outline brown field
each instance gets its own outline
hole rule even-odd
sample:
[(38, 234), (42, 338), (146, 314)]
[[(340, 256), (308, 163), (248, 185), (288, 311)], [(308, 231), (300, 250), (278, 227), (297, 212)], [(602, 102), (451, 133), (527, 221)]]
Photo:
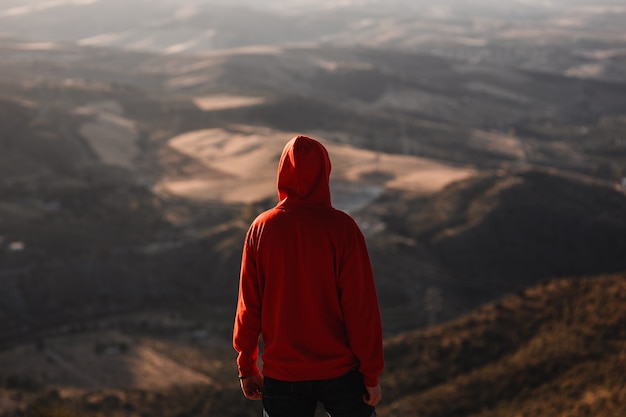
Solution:
[(264, 103), (265, 99), (261, 97), (247, 96), (221, 95), (213, 95), (209, 96), (198, 97), (193, 100), (194, 104), (200, 109), (206, 111), (211, 111), (229, 109), (245, 107)]
[[(163, 178), (155, 187), (158, 192), (201, 201), (220, 200), (231, 203), (249, 203), (276, 195), (276, 167), (283, 146), (295, 133), (241, 126), (231, 131), (223, 129), (211, 129), (189, 132), (170, 139), (169, 146), (178, 152), (203, 164), (207, 169), (205, 174), (186, 177), (175, 176)], [(351, 183), (355, 186), (381, 185), (386, 188), (431, 193), (439, 190), (451, 182), (468, 177), (474, 172), (471, 168), (454, 166), (421, 157), (388, 154), (359, 149), (352, 146), (333, 143), (320, 139), (328, 148), (333, 166), (331, 180)]]
[(86, 123), (80, 128), (80, 133), (86, 140), (89, 145), (98, 156), (103, 163), (120, 166), (130, 169), (134, 169), (134, 161), (139, 152), (137, 145), (138, 135), (133, 121), (123, 117), (121, 106), (117, 102), (107, 101), (109, 102), (94, 103), (77, 109), (77, 113), (94, 116), (94, 120)]
[[(214, 384), (213, 378), (207, 374), (213, 371), (219, 372), (222, 365), (220, 361), (211, 361), (206, 355), (200, 355), (198, 349), (172, 341), (133, 337), (114, 330), (60, 336), (45, 340), (45, 344), (38, 347), (34, 344), (20, 346), (0, 353), (0, 367), (5, 375), (26, 375), (38, 379), (46, 384), (63, 388), (98, 389), (108, 388), (121, 389), (166, 389), (172, 386), (195, 384)], [(202, 358), (202, 364), (182, 363), (180, 358), (192, 359), (194, 355)]]

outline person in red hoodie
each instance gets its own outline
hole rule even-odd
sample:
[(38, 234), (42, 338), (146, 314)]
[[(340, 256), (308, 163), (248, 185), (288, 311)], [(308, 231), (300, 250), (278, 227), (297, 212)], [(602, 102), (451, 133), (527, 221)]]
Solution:
[[(242, 257), (238, 301), (233, 336), (233, 346), (238, 353), (237, 362), (243, 395), (250, 400), (262, 400), (265, 417), (312, 417), (319, 400), (331, 417), (375, 417), (375, 407), (382, 398), (379, 377), (384, 365), (381, 321), (373, 274), (364, 236), (353, 219), (347, 214), (332, 207), (329, 183), (331, 165), (327, 150), (320, 142), (305, 136), (297, 136), (286, 144), (279, 162), (277, 183), (279, 202), (275, 207), (261, 214), (252, 222), (245, 239)], [(257, 365), (260, 336), (263, 343), (262, 374)]]

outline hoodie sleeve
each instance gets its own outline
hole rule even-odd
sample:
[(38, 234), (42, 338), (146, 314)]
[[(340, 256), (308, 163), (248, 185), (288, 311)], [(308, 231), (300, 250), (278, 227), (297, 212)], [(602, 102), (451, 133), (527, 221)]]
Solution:
[(378, 377), (384, 368), (381, 319), (371, 264), (364, 237), (355, 223), (348, 244), (343, 249), (343, 255), (339, 265), (339, 278), (340, 298), (350, 347), (359, 361), (359, 370), (364, 377), (364, 385), (372, 387), (378, 385)]
[(251, 228), (248, 232), (244, 245), (240, 276), (238, 301), (233, 336), (233, 347), (238, 353), (237, 363), (240, 376), (253, 376), (259, 372), (257, 362), (259, 350), (259, 339), (261, 331), (261, 298), (255, 260), (254, 251), (250, 244)]

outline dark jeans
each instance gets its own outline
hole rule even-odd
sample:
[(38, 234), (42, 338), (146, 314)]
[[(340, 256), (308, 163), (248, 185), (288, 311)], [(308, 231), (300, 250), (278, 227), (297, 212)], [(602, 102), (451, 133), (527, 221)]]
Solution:
[(348, 373), (336, 378), (321, 380), (290, 382), (282, 381), (266, 377), (264, 378), (263, 397), (264, 417), (313, 417), (315, 412), (318, 401), (322, 403), (327, 413), (332, 417), (370, 417), (375, 416), (374, 408), (363, 401), (363, 396), (365, 389), (362, 375), (354, 368)]

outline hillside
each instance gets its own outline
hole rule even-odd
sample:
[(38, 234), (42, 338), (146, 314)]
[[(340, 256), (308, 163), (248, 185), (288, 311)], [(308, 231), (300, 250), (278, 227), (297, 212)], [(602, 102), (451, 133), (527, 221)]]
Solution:
[[(434, 4), (426, 0), (407, 1), (399, 0), (349, 0), (339, 1), (279, 0), (260, 3), (249, 0), (219, 0), (193, 1), (149, 0), (69, 1), (42, 2), (35, 0), (5, 0), (0, 7), (0, 24), (4, 33), (31, 40), (33, 45), (55, 42), (70, 42), (82, 45), (173, 54), (190, 53), (201, 54), (210, 51), (237, 47), (254, 49), (259, 46), (292, 44), (296, 42), (310, 44), (323, 42), (338, 45), (363, 45), (380, 49), (406, 50), (494, 65), (533, 69), (572, 77), (624, 81), (623, 21), (626, 10), (620, 0), (598, 0), (510, 1), (505, 3), (495, 0), (443, 0)], [(120, 17), (120, 7), (127, 13)]]
[[(358, 214), (372, 224), (379, 224), (379, 232), (368, 237), (382, 305), (390, 326), (401, 329), (453, 318), (484, 303), (537, 284), (542, 280), (558, 277), (593, 275), (625, 271), (626, 258), (622, 255), (626, 249), (626, 196), (623, 189), (586, 176), (567, 175), (557, 171), (534, 168), (516, 171), (483, 172), (468, 179), (458, 181), (431, 195), (414, 197), (389, 191)], [(430, 314), (425, 306), (434, 292), (439, 300)]]
[(367, 238), (389, 347), (385, 415), (519, 417), (513, 414), (575, 416), (623, 413), (624, 391), (617, 389), (623, 369), (623, 287), (626, 256), (626, 43), (623, 0), (298, 0), (3, 0), (0, 9), (0, 417), (40, 417), (40, 410), (62, 417), (64, 408), (81, 417), (182, 417), (202, 415), (258, 415), (258, 407), (241, 399), (230, 341), (242, 243), (246, 229), (257, 214), (275, 204), (275, 171), (283, 144), (297, 133), (319, 138), (329, 150), (333, 167), (331, 183), (333, 205), (353, 215)]
[(421, 240), (429, 242), (432, 250), (441, 256), (443, 262), (456, 272), (465, 274), (471, 279), (484, 278), (488, 283), (506, 275), (512, 282), (532, 276), (540, 279), (554, 276), (583, 275), (620, 271), (626, 269), (626, 260), (619, 255), (626, 249), (626, 219), (623, 215), (626, 209), (626, 193), (617, 187), (585, 177), (569, 176), (556, 171), (530, 169), (511, 173), (484, 174), (452, 185), (432, 199), (424, 210), (414, 214), (409, 222), (415, 235)]
[[(163, 175), (146, 161), (155, 162), (159, 153), (154, 150), (177, 135), (209, 128), (227, 129), (242, 125), (288, 132), (306, 132), (334, 141), (372, 150), (431, 158), (461, 165), (491, 168), (509, 164), (532, 164), (588, 173), (615, 181), (624, 177), (625, 145), (620, 141), (626, 107), (624, 83), (567, 77), (563, 75), (416, 52), (318, 44), (213, 51), (202, 55), (156, 55), (58, 43), (43, 45), (12, 38), (0, 40), (0, 50), (7, 59), (0, 63), (0, 83), (5, 97), (28, 104), (42, 121), (59, 118), (69, 135), (82, 134), (99, 155), (115, 155), (129, 147), (127, 158), (149, 152), (141, 162), (143, 175)], [(111, 127), (130, 139), (120, 144), (121, 139), (103, 149), (94, 144), (108, 139), (100, 131)]]
[(526, 415), (599, 416), (622, 416), (626, 410), (626, 275), (622, 274), (581, 279), (564, 279), (552, 281), (522, 291), (499, 302), (486, 305), (463, 317), (437, 328), (406, 333), (386, 341), (387, 368), (384, 381), (387, 397), (381, 415), (430, 417), (445, 416), (502, 417)]
[[(401, 333), (385, 340), (386, 368), (382, 381), (384, 398), (378, 414), (390, 416), (451, 417), (512, 417), (521, 415), (620, 416), (626, 411), (626, 332), (626, 275), (622, 274), (548, 281), (497, 302), (485, 305), (462, 317), (438, 327)], [(158, 343), (145, 333), (146, 328), (133, 327), (123, 334), (112, 337), (108, 331), (74, 336), (62, 357), (82, 371), (91, 369), (95, 378), (122, 369), (136, 378), (135, 388), (90, 388), (66, 369), (66, 381), (73, 379), (83, 387), (78, 388), (66, 383), (66, 387), (45, 388), (33, 378), (0, 372), (0, 398), (5, 398), (1, 417), (62, 415), (88, 417), (133, 417), (149, 415), (155, 417), (210, 415), (253, 416), (259, 414), (259, 405), (243, 399), (234, 376), (234, 357), (214, 337), (190, 343), (188, 333), (183, 332), (179, 338), (161, 336)], [(48, 355), (50, 364), (33, 369), (33, 374), (45, 371), (49, 376), (59, 364), (51, 353), (70, 340), (66, 338), (49, 342), (37, 354), (33, 347), (26, 346), (15, 350), (16, 354)], [(119, 344), (122, 340), (126, 347), (121, 353), (93, 353), (93, 345), (85, 344), (88, 339), (104, 341), (108, 339)], [(164, 388), (155, 374), (159, 369), (168, 371), (170, 381), (179, 380), (179, 385)], [(220, 366), (217, 358), (224, 358)]]
[[(623, 248), (622, 196), (604, 183), (618, 183), (626, 174), (626, 147), (622, 141), (626, 100), (622, 83), (580, 79), (413, 52), (322, 44), (213, 51), (202, 55), (158, 55), (60, 43), (43, 44), (2, 37), (0, 117), (0, 193), (0, 274), (3, 278), (0, 314), (8, 318), (4, 339), (11, 340), (17, 328), (30, 337), (54, 318), (59, 321), (128, 310), (194, 303), (227, 304), (234, 297), (241, 238), (250, 219), (275, 199), (273, 168), (283, 143), (297, 131), (323, 139), (333, 155), (333, 202), (356, 215), (369, 240), (383, 304), (392, 332), (428, 322), (421, 303), (428, 291), (443, 291), (444, 303), (435, 321), (451, 318), (478, 305), (546, 277), (620, 271)], [(494, 176), (494, 169), (520, 173)], [(592, 178), (591, 183), (557, 178), (580, 178)], [(26, 250), (8, 251), (14, 242)], [(544, 174), (532, 174), (534, 167), (544, 167)]]

